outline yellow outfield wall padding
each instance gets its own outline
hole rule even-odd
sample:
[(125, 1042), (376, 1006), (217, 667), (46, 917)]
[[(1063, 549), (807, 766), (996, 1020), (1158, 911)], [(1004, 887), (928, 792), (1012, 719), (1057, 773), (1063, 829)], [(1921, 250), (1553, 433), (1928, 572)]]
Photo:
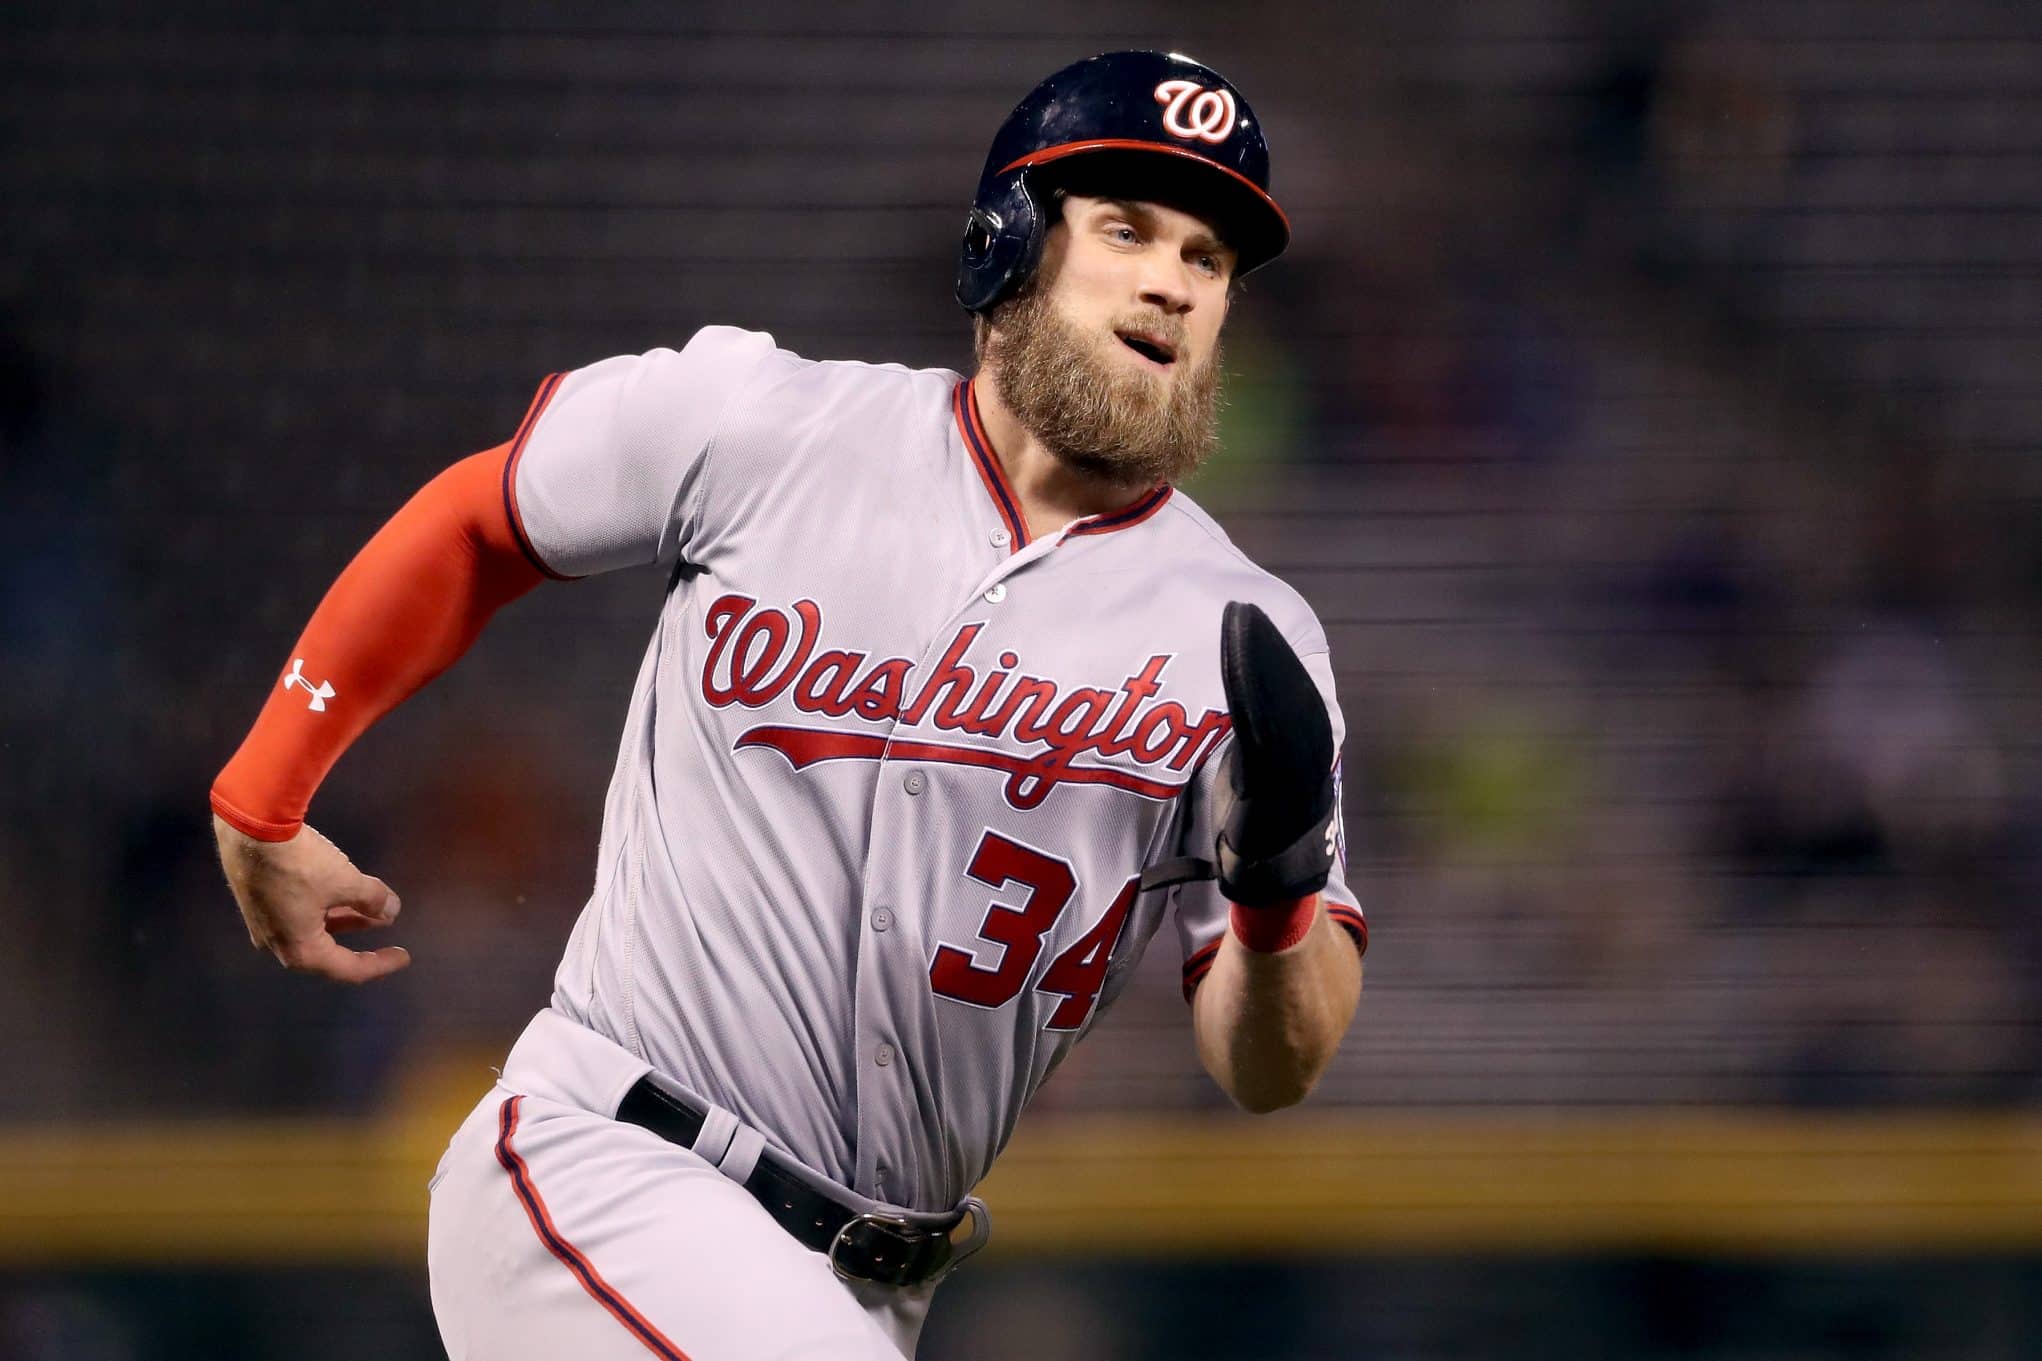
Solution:
[[(1824, 1116), (1755, 1113), (1457, 1117), (1294, 1112), (1266, 1118), (1042, 1116), (1025, 1126), (981, 1191), (994, 1209), (996, 1248), (1002, 1253), (1173, 1255), (1644, 1250), (1743, 1253), (2042, 1250), (2042, 1117)], [(309, 1262), (423, 1262), (427, 1180), (453, 1123), (437, 1117), (358, 1122), (247, 1122), (0, 1128), (0, 1265)]]

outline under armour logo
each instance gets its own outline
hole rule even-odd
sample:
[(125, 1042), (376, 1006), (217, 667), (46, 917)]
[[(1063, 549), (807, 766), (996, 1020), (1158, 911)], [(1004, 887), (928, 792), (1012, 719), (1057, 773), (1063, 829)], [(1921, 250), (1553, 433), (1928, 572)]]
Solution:
[(336, 693), (330, 682), (322, 681), (316, 687), (302, 675), (303, 658), (295, 658), (290, 671), (283, 680), (283, 687), (288, 690), (295, 685), (303, 687), (310, 696), (308, 708), (313, 711), (323, 712), (326, 708), (326, 700), (334, 697)]
[(1156, 102), (1167, 105), (1162, 119), (1165, 129), (1177, 137), (1202, 140), (1217, 144), (1225, 141), (1232, 131), (1238, 113), (1233, 93), (1225, 89), (1206, 89), (1193, 80), (1173, 79), (1162, 82), (1153, 90)]

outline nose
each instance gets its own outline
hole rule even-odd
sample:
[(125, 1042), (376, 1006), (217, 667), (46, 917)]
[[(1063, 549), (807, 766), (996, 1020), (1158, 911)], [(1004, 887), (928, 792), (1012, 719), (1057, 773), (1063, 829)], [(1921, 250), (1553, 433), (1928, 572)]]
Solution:
[(1142, 303), (1155, 307), (1171, 315), (1181, 315), (1191, 310), (1195, 296), (1192, 289), (1188, 266), (1182, 260), (1162, 258), (1163, 252), (1155, 252), (1144, 263), (1144, 270), (1139, 283), (1139, 298)]

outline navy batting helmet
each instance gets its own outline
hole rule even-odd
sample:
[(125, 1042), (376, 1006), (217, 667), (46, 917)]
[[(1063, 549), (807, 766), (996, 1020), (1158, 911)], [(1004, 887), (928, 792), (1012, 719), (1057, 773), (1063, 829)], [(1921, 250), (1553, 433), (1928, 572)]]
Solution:
[(1067, 185), (1081, 166), (1086, 183), (1132, 197), (1164, 196), (1210, 215), (1237, 254), (1236, 276), (1265, 264), (1283, 250), (1289, 239), (1288, 220), (1269, 192), (1268, 148), (1260, 126), (1242, 95), (1218, 73), (1186, 56), (1150, 51), (1123, 51), (1092, 57), (1055, 72), (1029, 93), (1011, 113), (994, 139), (969, 216), (960, 255), (956, 298), (967, 311), (981, 313), (1029, 277), (1039, 262), (1056, 186)]

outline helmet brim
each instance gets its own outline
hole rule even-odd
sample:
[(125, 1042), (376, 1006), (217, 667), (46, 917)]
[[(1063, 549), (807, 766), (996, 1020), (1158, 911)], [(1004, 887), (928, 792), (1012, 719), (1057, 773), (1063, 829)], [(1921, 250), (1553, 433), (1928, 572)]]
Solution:
[(1137, 139), (1094, 139), (1059, 144), (1037, 150), (1004, 166), (1001, 174), (1027, 171), (1041, 183), (1077, 192), (1100, 191), (1123, 197), (1157, 200), (1209, 219), (1237, 256), (1236, 278), (1271, 261), (1284, 250), (1291, 238), (1288, 217), (1269, 193), (1237, 171), (1181, 145)]

